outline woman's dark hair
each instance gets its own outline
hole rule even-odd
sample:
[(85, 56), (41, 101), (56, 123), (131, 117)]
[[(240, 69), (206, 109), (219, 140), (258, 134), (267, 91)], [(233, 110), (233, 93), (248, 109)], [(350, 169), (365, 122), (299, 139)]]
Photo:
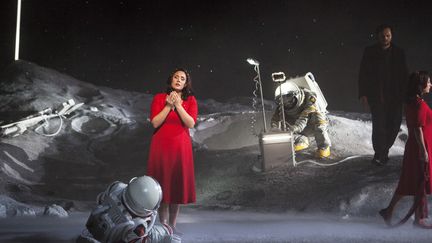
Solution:
[(194, 95), (193, 89), (192, 86), (192, 82), (191, 78), (189, 74), (186, 70), (182, 68), (177, 68), (179, 69), (175, 69), (170, 75), (167, 80), (167, 86), (166, 93), (168, 94), (175, 90), (171, 87), (172, 79), (174, 76), (176, 72), (180, 71), (184, 72), (186, 76), (186, 80), (185, 85), (182, 91), (182, 99), (185, 100), (190, 96)]
[(429, 73), (426, 71), (416, 71), (411, 74), (409, 78), (406, 95), (406, 103), (408, 104), (414, 101), (415, 101), (417, 96), (421, 96), (422, 93), (424, 88), (425, 88), (430, 77)]

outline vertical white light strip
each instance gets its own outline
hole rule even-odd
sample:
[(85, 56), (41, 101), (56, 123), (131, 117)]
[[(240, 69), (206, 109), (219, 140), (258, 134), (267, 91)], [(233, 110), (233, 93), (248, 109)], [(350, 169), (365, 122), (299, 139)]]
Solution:
[(20, 28), (21, 10), (21, 0), (17, 0), (17, 15), (16, 28), (16, 32), (15, 49), (15, 61), (18, 60), (19, 60), (19, 50), (20, 32)]

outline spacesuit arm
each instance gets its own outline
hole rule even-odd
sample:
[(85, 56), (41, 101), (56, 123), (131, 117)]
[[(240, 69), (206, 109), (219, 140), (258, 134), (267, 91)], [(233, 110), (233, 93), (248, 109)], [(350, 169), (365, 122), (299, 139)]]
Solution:
[(280, 129), (281, 127), (281, 123), (280, 110), (279, 106), (278, 106), (271, 119), (271, 128), (276, 128)]
[(128, 228), (124, 230), (122, 238), (123, 242), (158, 243), (181, 243), (181, 239), (179, 236), (173, 235), (172, 230), (168, 225), (157, 225), (149, 226), (148, 221), (141, 218), (133, 218), (132, 221), (134, 226), (132, 227), (128, 226)]
[(173, 233), (171, 227), (167, 225), (163, 224), (158, 224), (153, 226), (149, 233), (147, 237), (147, 242), (145, 243), (181, 243), (181, 238), (180, 236)]
[(294, 124), (290, 126), (288, 126), (293, 133), (299, 133), (303, 131), (307, 125), (307, 124), (309, 120), (311, 112), (312, 113), (317, 112), (317, 109), (315, 105), (313, 105), (306, 108), (302, 111), (297, 119), (296, 119)]
[(148, 234), (148, 225), (147, 221), (141, 218), (132, 218), (134, 219), (130, 220), (128, 225), (124, 224), (122, 228), (115, 229), (119, 232), (117, 233), (121, 235), (121, 240), (124, 242), (148, 242), (146, 241)]
[(121, 182), (117, 181), (111, 183), (108, 187), (104, 192), (99, 193), (96, 199), (97, 204), (100, 204), (106, 199), (104, 198), (119, 187), (125, 187), (125, 184)]

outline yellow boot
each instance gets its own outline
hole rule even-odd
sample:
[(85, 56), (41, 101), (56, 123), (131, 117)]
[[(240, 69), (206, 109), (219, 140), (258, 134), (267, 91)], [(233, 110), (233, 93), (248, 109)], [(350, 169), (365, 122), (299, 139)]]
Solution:
[(321, 158), (326, 158), (330, 156), (331, 152), (330, 154), (330, 148), (328, 147), (326, 148), (318, 149), (317, 152), (317, 157), (323, 159)]
[(305, 149), (309, 147), (309, 145), (305, 143), (297, 143), (299, 144), (295, 144), (294, 147), (295, 152), (297, 152)]

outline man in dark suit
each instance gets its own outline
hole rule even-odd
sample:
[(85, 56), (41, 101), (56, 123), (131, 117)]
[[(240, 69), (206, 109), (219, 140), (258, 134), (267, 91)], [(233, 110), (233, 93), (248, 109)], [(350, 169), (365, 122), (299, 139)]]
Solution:
[(361, 62), (358, 84), (359, 90), (359, 98), (365, 107), (369, 106), (372, 117), (372, 141), (375, 154), (372, 162), (378, 165), (384, 165), (389, 161), (388, 153), (395, 140), (400, 128), (402, 117), (402, 106), (405, 95), (405, 89), (408, 76), (408, 72), (404, 50), (392, 43), (392, 28), (388, 25), (381, 25), (377, 27), (376, 34), (378, 41), (376, 44), (365, 48)]

